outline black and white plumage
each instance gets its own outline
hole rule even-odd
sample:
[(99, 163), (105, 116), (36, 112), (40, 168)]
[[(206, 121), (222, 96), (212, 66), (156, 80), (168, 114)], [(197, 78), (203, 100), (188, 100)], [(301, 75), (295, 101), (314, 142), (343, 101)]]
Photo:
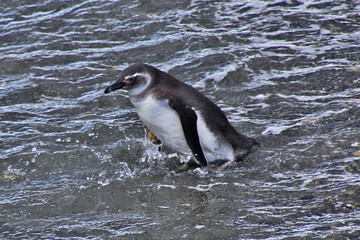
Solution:
[(232, 161), (241, 160), (252, 151), (257, 142), (253, 139), (238, 133), (235, 129), (229, 122), (222, 110), (197, 90), (190, 86), (176, 79), (170, 75), (154, 67), (139, 62), (128, 67), (121, 73), (118, 81), (106, 88), (105, 93), (120, 89), (128, 90), (130, 100), (135, 107), (141, 120), (155, 135), (164, 144), (176, 151), (185, 154), (192, 152), (198, 162), (203, 166), (219, 160)]

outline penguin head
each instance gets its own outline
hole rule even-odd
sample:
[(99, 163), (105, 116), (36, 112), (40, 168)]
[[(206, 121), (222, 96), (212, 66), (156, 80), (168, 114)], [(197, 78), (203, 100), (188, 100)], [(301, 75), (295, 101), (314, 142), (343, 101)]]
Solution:
[(139, 63), (130, 66), (124, 70), (123, 71), (120, 75), (119, 80), (114, 83), (105, 89), (104, 93), (109, 93), (118, 89), (123, 89), (128, 90), (130, 95), (135, 96), (140, 95), (144, 93), (150, 88), (152, 81), (152, 77), (150, 73), (147, 68), (151, 66)]

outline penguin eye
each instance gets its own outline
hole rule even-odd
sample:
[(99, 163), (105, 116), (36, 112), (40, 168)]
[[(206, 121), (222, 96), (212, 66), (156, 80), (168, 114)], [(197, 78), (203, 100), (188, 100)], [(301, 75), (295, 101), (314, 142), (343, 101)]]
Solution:
[(136, 79), (135, 75), (134, 77), (132, 77), (128, 78), (129, 83), (130, 82), (134, 82)]

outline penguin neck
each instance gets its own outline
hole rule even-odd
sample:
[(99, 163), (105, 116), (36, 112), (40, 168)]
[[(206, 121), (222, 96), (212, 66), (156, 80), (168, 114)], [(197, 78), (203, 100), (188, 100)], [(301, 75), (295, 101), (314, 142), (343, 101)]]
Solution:
[(144, 104), (145, 103), (147, 102), (148, 98), (150, 98), (152, 97), (147, 94), (143, 93), (144, 94), (137, 95), (133, 95), (129, 94), (129, 98), (131, 102), (137, 109), (141, 108)]

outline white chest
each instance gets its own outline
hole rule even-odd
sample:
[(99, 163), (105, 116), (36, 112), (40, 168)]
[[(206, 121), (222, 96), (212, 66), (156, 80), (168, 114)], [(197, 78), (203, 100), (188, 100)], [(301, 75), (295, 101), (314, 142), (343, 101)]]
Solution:
[(180, 152), (189, 154), (190, 150), (186, 142), (184, 134), (182, 129), (180, 120), (177, 114), (173, 109), (168, 106), (167, 100), (158, 100), (149, 96), (144, 98), (138, 99), (134, 98), (130, 98), (132, 104), (136, 107), (138, 114), (140, 118), (147, 127), (161, 140), (163, 144), (168, 146)]

